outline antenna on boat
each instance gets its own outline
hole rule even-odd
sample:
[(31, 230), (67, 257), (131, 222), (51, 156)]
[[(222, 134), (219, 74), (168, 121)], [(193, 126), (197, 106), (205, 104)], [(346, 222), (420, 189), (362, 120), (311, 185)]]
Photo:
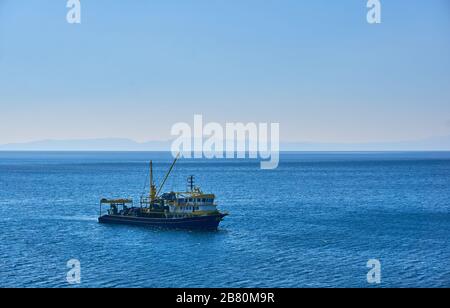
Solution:
[(188, 187), (189, 187), (191, 192), (194, 191), (194, 176), (192, 175), (188, 177)]
[(175, 165), (180, 156), (181, 153), (179, 152), (174, 160), (174, 161), (171, 166), (164, 179), (161, 185), (156, 194), (156, 196), (158, 196), (162, 189), (170, 174), (173, 169), (173, 168)]

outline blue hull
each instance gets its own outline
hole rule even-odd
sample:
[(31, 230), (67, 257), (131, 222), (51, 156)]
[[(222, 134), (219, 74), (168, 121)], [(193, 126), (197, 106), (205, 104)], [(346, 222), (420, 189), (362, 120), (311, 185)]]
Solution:
[(220, 214), (216, 215), (181, 218), (152, 218), (128, 216), (112, 215), (107, 215), (99, 217), (99, 223), (114, 224), (120, 224), (144, 226), (148, 226), (160, 228), (180, 229), (197, 230), (217, 230), (220, 223), (226, 215), (224, 214)]

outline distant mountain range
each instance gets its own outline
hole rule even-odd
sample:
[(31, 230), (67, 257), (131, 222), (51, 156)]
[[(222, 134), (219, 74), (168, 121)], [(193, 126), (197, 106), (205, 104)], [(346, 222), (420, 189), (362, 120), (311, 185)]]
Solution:
[(22, 143), (15, 143), (0, 145), (0, 151), (166, 151), (170, 150), (171, 141), (152, 141), (140, 143), (130, 139), (118, 138), (104, 138), (102, 139), (90, 139), (68, 140), (44, 140)]
[(358, 143), (316, 143), (312, 142), (294, 143), (285, 143), (281, 144), (282, 150), (287, 151), (450, 151), (450, 136), (444, 136), (442, 137), (436, 137), (418, 140), (395, 142), (380, 142)]
[[(106, 138), (102, 139), (59, 140), (45, 140), (23, 143), (15, 143), (0, 145), (0, 151), (169, 151), (171, 146), (171, 141), (152, 141), (140, 143), (130, 139), (112, 138)], [(445, 136), (413, 141), (373, 143), (327, 143), (301, 142), (281, 143), (280, 147), (282, 151), (450, 151), (450, 136)]]

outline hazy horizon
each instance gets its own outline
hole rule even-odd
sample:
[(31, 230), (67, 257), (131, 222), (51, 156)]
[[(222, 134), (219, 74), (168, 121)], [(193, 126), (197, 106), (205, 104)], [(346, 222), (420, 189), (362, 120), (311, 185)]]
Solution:
[[(93, 139), (78, 139), (56, 140), (38, 140), (30, 142), (18, 143), (0, 144), (0, 151), (170, 151), (173, 139), (163, 140), (152, 140), (141, 142), (126, 138), (97, 138)], [(344, 143), (320, 143), (307, 141), (289, 142), (280, 141), (280, 147), (281, 151), (450, 151), (450, 135), (439, 137), (416, 140), (407, 140), (400, 142)], [(228, 141), (222, 140), (223, 144)]]

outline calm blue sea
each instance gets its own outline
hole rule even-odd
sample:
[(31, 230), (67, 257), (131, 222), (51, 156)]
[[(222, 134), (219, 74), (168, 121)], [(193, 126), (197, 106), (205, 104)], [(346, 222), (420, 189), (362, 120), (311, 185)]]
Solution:
[(450, 287), (450, 153), (283, 153), (279, 169), (272, 171), (261, 171), (257, 161), (241, 160), (180, 160), (167, 184), (166, 190), (183, 190), (186, 186), (185, 178), (192, 174), (204, 191), (217, 194), (220, 209), (231, 212), (217, 232), (164, 231), (138, 227), (99, 225), (97, 221), (99, 198), (127, 197), (138, 199), (145, 187), (149, 159), (153, 159), (157, 181), (162, 178), (173, 158), (167, 153), (50, 153), (2, 152), (0, 156), (0, 287), (72, 287), (66, 282), (67, 260), (80, 259), (82, 287), (370, 287), (366, 279), (368, 259), (380, 259), (382, 266), (382, 287)]

